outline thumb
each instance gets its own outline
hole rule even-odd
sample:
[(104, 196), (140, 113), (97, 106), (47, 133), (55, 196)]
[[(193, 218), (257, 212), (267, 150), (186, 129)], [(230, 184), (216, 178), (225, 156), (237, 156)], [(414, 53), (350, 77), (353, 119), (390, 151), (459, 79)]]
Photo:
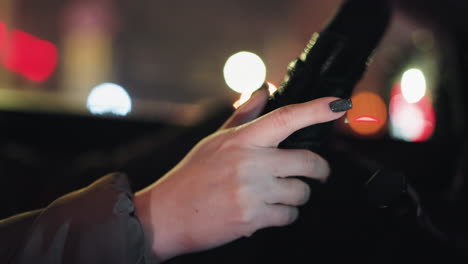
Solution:
[(251, 98), (245, 103), (238, 108), (226, 122), (222, 125), (220, 129), (226, 129), (242, 125), (251, 121), (255, 119), (260, 115), (264, 108), (268, 100), (269, 96), (268, 86), (265, 83), (262, 87), (255, 91)]

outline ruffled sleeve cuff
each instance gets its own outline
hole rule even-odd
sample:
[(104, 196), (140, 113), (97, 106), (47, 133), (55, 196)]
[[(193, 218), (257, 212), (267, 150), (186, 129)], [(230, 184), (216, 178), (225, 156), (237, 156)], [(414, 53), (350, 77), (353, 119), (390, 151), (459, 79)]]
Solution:
[(66, 195), (53, 202), (36, 217), (22, 244), (14, 255), (13, 263), (42, 263), (53, 264), (57, 263), (84, 264), (104, 263), (123, 264), (137, 263), (142, 264), (148, 264), (159, 263), (158, 259), (152, 252), (148, 241), (145, 236), (141, 225), (135, 214), (135, 207), (133, 203), (133, 195), (126, 175), (119, 173), (113, 173), (102, 178), (85, 188)]

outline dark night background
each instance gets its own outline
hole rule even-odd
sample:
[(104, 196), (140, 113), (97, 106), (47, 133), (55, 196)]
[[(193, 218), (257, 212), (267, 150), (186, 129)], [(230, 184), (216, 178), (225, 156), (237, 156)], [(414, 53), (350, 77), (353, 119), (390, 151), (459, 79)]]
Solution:
[[(114, 9), (117, 18), (107, 24), (108, 32), (112, 32), (112, 63), (106, 80), (93, 79), (89, 82), (115, 81), (128, 88), (131, 95), (135, 97), (135, 110), (128, 117), (94, 116), (86, 112), (85, 105), (68, 107), (60, 99), (68, 97), (63, 78), (66, 70), (59, 67), (58, 73), (42, 84), (32, 84), (4, 70), (0, 71), (0, 83), (9, 90), (15, 91), (14, 95), (0, 100), (0, 200), (2, 204), (0, 218), (45, 206), (61, 195), (85, 186), (109, 172), (122, 171), (129, 175), (135, 191), (155, 181), (170, 169), (200, 140), (216, 130), (233, 111), (231, 104), (237, 97), (223, 82), (221, 69), (226, 58), (236, 51), (246, 49), (262, 54), (269, 68), (268, 79), (278, 84), (285, 72), (287, 63), (298, 54), (313, 32), (318, 31), (341, 1), (249, 1), (245, 0), (229, 1), (105, 1), (98, 1)], [(168, 263), (336, 263), (340, 262), (369, 263), (466, 263), (468, 248), (468, 191), (466, 180), (468, 175), (467, 114), (468, 51), (468, 4), (462, 0), (393, 1), (399, 11), (418, 23), (435, 29), (441, 56), (437, 84), (436, 114), (438, 122), (434, 136), (426, 142), (414, 143), (398, 141), (386, 134), (375, 138), (364, 138), (336, 128), (323, 153), (330, 161), (333, 172), (330, 182), (321, 186), (311, 182), (314, 191), (310, 202), (302, 208), (300, 219), (290, 227), (261, 230), (253, 236), (210, 251), (175, 258)], [(372, 194), (363, 187), (369, 173), (358, 164), (377, 164), (390, 170), (403, 173), (420, 196), (425, 211), (432, 221), (449, 239), (445, 241), (436, 238), (420, 227), (408, 202), (395, 199), (388, 208), (380, 208), (372, 203)], [(23, 0), (15, 2), (12, 24), (58, 44), (62, 42), (61, 20), (66, 6), (74, 1), (42, 1)], [(176, 114), (199, 109), (198, 115), (173, 119)], [(384, 99), (389, 94), (387, 86), (378, 90)], [(395, 73), (404, 62), (399, 61), (393, 65)], [(25, 96), (30, 91), (38, 98)], [(77, 99), (78, 104), (85, 100)]]

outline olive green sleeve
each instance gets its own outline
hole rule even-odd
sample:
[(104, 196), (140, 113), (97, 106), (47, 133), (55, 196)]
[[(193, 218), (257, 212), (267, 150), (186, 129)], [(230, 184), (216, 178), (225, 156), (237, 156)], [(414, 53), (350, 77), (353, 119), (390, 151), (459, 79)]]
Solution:
[(144, 234), (140, 223), (135, 214), (135, 208), (132, 201), (133, 197), (127, 178), (124, 174), (114, 173), (102, 178), (85, 188), (66, 195), (56, 200), (44, 209), (16, 216), (0, 221), (0, 259), (1, 263), (20, 264), (33, 263), (56, 264), (60, 263), (77, 264), (111, 263), (118, 264), (151, 264), (159, 262), (150, 249), (149, 243)]

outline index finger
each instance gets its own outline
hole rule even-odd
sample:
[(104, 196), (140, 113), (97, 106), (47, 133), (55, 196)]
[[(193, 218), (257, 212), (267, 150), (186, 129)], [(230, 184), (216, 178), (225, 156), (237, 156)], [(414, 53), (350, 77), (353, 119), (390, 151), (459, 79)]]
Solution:
[(249, 123), (240, 129), (241, 134), (245, 135), (245, 139), (248, 143), (259, 146), (268, 147), (277, 147), (280, 142), (281, 142), (294, 132), (305, 127), (338, 119), (344, 115), (345, 111), (341, 112), (335, 112), (331, 111), (329, 103), (341, 99), (334, 97), (324, 97), (304, 103), (285, 106), (277, 109)]

